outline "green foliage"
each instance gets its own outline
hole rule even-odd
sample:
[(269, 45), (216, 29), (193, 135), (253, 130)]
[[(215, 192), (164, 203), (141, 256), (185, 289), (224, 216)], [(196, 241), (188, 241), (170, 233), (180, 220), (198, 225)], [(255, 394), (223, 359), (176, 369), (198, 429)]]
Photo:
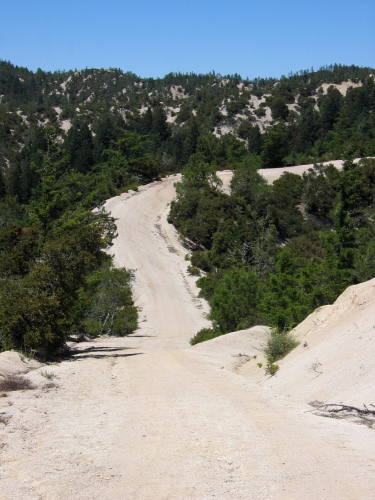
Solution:
[(216, 188), (221, 185), (221, 181), (217, 176), (215, 167), (209, 163), (205, 162), (203, 154), (199, 153), (192, 154), (184, 170), (184, 176), (182, 182), (177, 184), (176, 188), (177, 194), (183, 194), (183, 190), (194, 188), (199, 189)]
[[(356, 166), (349, 159), (341, 172), (332, 167), (316, 166), (301, 178), (288, 172), (271, 186), (267, 186), (250, 163), (244, 162), (236, 171), (233, 177), (231, 198), (224, 200), (231, 208), (231, 217), (219, 224), (213, 234), (210, 249), (194, 251), (191, 257), (191, 264), (205, 271), (206, 275), (197, 281), (201, 296), (208, 300), (211, 308), (210, 318), (214, 321), (214, 329), (223, 333), (260, 323), (272, 325), (279, 331), (291, 329), (317, 307), (332, 303), (349, 285), (374, 276), (374, 228), (373, 224), (375, 189), (374, 161), (368, 160)], [(276, 346), (279, 340), (282, 346), (289, 345), (288, 339), (276, 337), (274, 341)], [(301, 206), (304, 201), (305, 213), (302, 217)], [(314, 186), (319, 190), (317, 197), (314, 192)], [(214, 213), (222, 208), (218, 205)]]
[(195, 345), (198, 343), (213, 339), (217, 337), (222, 335), (222, 333), (214, 329), (210, 328), (203, 328), (189, 340), (191, 345)]
[(29, 204), (29, 210), (34, 215), (44, 232), (47, 232), (53, 220), (57, 219), (69, 205), (66, 196), (57, 188), (56, 183), (67, 170), (68, 166), (68, 158), (64, 150), (60, 150), (57, 145), (56, 138), (56, 130), (51, 127), (46, 130), (48, 146), (47, 152), (44, 155), (42, 166), (32, 165), (37, 170), (40, 177), (40, 182), (34, 197)]
[(233, 197), (240, 197), (244, 199), (248, 205), (255, 206), (262, 203), (261, 200), (269, 195), (271, 188), (267, 186), (267, 182), (260, 174), (257, 169), (259, 168), (259, 161), (253, 156), (242, 161), (236, 169), (230, 183), (231, 191)]
[(272, 118), (275, 120), (287, 120), (289, 114), (289, 110), (285, 102), (282, 98), (276, 97), (277, 98), (273, 99), (270, 105), (271, 110), (272, 114)]
[(276, 374), (279, 369), (279, 365), (269, 362), (268, 362), (265, 369), (267, 375), (268, 373), (270, 376), (274, 376)]
[(293, 337), (290, 332), (280, 331), (273, 329), (270, 333), (265, 350), (268, 362), (271, 365), (284, 357), (299, 344)]
[(266, 111), (264, 107), (258, 107), (258, 108), (254, 110), (254, 114), (258, 117), (260, 118), (266, 116)]
[(222, 157), (224, 153), (223, 150), (222, 143), (219, 138), (212, 134), (203, 135), (199, 136), (197, 143), (197, 153), (200, 153), (203, 161), (209, 164)]
[(188, 274), (190, 274), (192, 276), (200, 276), (201, 274), (201, 273), (200, 269), (194, 266), (189, 265), (187, 269)]
[(224, 273), (210, 300), (211, 311), (210, 316), (219, 331), (226, 333), (249, 327), (257, 323), (258, 318), (256, 309), (259, 299), (261, 286), (257, 275), (253, 272), (235, 268), (229, 270)]
[[(103, 251), (110, 243), (115, 233), (114, 221), (100, 208), (94, 213), (86, 209), (90, 199), (98, 203), (103, 200), (98, 192), (91, 191), (93, 178), (98, 176), (94, 173), (85, 174), (67, 170), (67, 157), (55, 141), (56, 130), (47, 129), (47, 149), (39, 166), (40, 182), (27, 207), (28, 215), (23, 221), (28, 227), (10, 222), (12, 217), (3, 219), (5, 228), (0, 231), (0, 349), (16, 349), (33, 354), (41, 359), (47, 359), (61, 352), (69, 335), (75, 331), (97, 335), (107, 331), (114, 335), (127, 335), (137, 327), (137, 311), (132, 302), (129, 271), (110, 269), (108, 264), (109, 258)], [(17, 202), (7, 198), (3, 204), (16, 213)], [(100, 296), (107, 289), (106, 301)]]
[(57, 378), (57, 376), (54, 372), (50, 372), (46, 370), (42, 370), (39, 372), (41, 376), (42, 376), (48, 380), (54, 380), (52, 379)]
[(75, 120), (72, 126), (68, 131), (64, 145), (65, 145), (69, 158), (70, 164), (70, 168), (83, 173), (90, 171), (94, 163), (94, 157), (93, 152), (94, 146), (91, 132), (87, 123)]
[(267, 130), (262, 147), (261, 155), (262, 163), (264, 168), (271, 168), (283, 166), (283, 158), (287, 155), (289, 148), (289, 144), (286, 126), (279, 124)]
[(332, 211), (334, 206), (337, 189), (338, 177), (339, 179), (338, 171), (331, 165), (326, 166), (320, 165), (314, 165), (314, 169), (309, 169), (309, 171), (303, 175), (304, 185), (302, 199), (308, 213), (323, 220), (330, 221), (332, 220)]
[(40, 357), (49, 357), (61, 348), (70, 332), (78, 329), (94, 336), (105, 333), (122, 336), (131, 333), (137, 326), (137, 311), (132, 302), (130, 286), (130, 272), (122, 269), (112, 269), (105, 267), (99, 273), (91, 274), (106, 258), (102, 251), (103, 244), (100, 230), (96, 225), (63, 232), (62, 236), (47, 240), (38, 260), (26, 276), (10, 281), (2, 281), (0, 291), (1, 302), (0, 309), (0, 340), (2, 349), (20, 349), (27, 352), (33, 352)]
[(274, 220), (274, 223), (279, 233), (282, 238), (290, 238), (300, 233), (303, 223), (303, 217), (299, 207), (303, 186), (303, 181), (301, 177), (293, 173), (285, 172), (282, 176), (273, 183), (273, 208), (272, 212)]
[(0, 279), (13, 279), (19, 276), (24, 276), (29, 273), (34, 262), (39, 253), (39, 231), (35, 228), (30, 228), (26, 229), (14, 224), (10, 224), (4, 231), (0, 232)]
[(40, 273), (34, 273), (21, 281), (2, 284), (0, 294), (0, 344), (1, 350), (17, 349), (26, 352), (31, 352), (42, 358), (48, 357), (62, 346), (65, 340), (64, 329), (65, 318), (58, 299), (53, 290), (53, 285), (45, 279), (41, 279)]
[[(166, 154), (170, 155), (168, 171), (180, 170), (197, 151), (203, 153), (205, 161), (233, 167), (244, 158), (246, 145), (237, 140), (237, 136), (246, 141), (248, 150), (253, 154), (261, 154), (266, 166), (274, 166), (286, 161), (294, 162), (303, 157), (338, 157), (350, 145), (362, 154), (372, 155), (375, 151), (374, 130), (374, 82), (372, 68), (334, 65), (315, 71), (305, 70), (277, 80), (273, 78), (257, 78), (251, 81), (235, 75), (222, 76), (213, 72), (206, 75), (171, 73), (163, 78), (142, 79), (129, 72), (125, 73), (118, 69), (102, 70), (94, 69), (52, 73), (39, 70), (35, 73), (0, 60), (1, 68), (0, 88), (3, 96), (0, 108), (0, 170), (10, 164), (7, 193), (27, 203), (38, 183), (38, 169), (30, 170), (31, 162), (40, 167), (40, 151), (47, 151), (40, 139), (41, 122), (54, 127), (63, 138), (71, 169), (85, 173), (90, 172), (96, 164), (109, 161), (107, 150), (118, 150), (116, 144), (124, 132), (136, 133), (147, 138), (148, 146), (144, 154), (154, 154), (160, 166)], [(260, 134), (259, 123), (269, 105), (274, 119), (286, 122), (281, 142), (278, 137), (279, 126), (272, 125), (265, 133)], [(349, 89), (345, 97), (332, 85), (325, 94), (321, 88), (315, 100), (317, 91), (322, 83), (337, 83), (351, 79), (363, 85)], [(222, 125), (229, 125), (233, 131), (218, 138), (211, 134), (216, 126), (217, 133)], [(142, 174), (144, 180), (157, 176), (158, 172), (147, 163)], [(251, 95), (261, 98), (267, 96), (257, 110), (252, 110)], [(290, 114), (287, 105), (294, 102), (298, 96), (298, 108)], [(66, 134), (61, 120), (70, 120), (72, 126)], [(199, 142), (210, 136), (209, 150)], [(166, 117), (170, 114), (178, 117), (172, 125)], [(224, 103), (227, 116), (219, 112)], [(20, 152), (19, 144), (26, 145)], [(146, 106), (146, 112), (139, 111)]]
[(268, 289), (259, 304), (259, 310), (270, 325), (274, 326), (280, 330), (292, 328), (302, 321), (308, 314), (321, 305), (332, 303), (337, 297), (351, 282), (347, 271), (340, 269), (340, 262), (335, 251), (332, 247), (332, 243), (329, 239), (324, 242), (326, 255), (323, 260), (316, 258), (312, 262), (292, 253), (292, 249), (287, 246), (282, 249), (279, 253), (275, 271), (269, 278)]
[(124, 127), (123, 119), (106, 113), (95, 123), (95, 136), (93, 139), (93, 158), (95, 163), (100, 163), (108, 159), (108, 155), (106, 154), (106, 150), (110, 150), (113, 145), (119, 139)]
[(216, 189), (221, 183), (216, 174), (215, 168), (203, 161), (201, 154), (197, 153), (192, 155), (186, 167), (184, 176), (182, 182), (176, 184), (177, 199), (171, 203), (171, 209), (168, 217), (168, 221), (174, 224), (186, 238), (190, 240), (195, 244), (206, 248), (210, 248), (212, 244), (212, 236), (217, 229), (221, 221), (230, 215), (226, 212), (225, 195)]
[(4, 198), (6, 195), (6, 187), (4, 175), (2, 170), (0, 166), (0, 199)]
[[(230, 203), (226, 203), (226, 196), (212, 188), (198, 189), (193, 188), (188, 190), (177, 198), (179, 199), (171, 203), (171, 208), (168, 220), (176, 226), (185, 238), (189, 239), (193, 246), (209, 249), (212, 245), (212, 238), (221, 223), (230, 217)], [(177, 193), (179, 189), (177, 186)]]
[(83, 313), (80, 328), (81, 331), (95, 337), (104, 334), (119, 336), (130, 335), (137, 327), (137, 320), (138, 316), (137, 309), (134, 305), (132, 298), (130, 285), (131, 281), (131, 272), (123, 268), (114, 268), (107, 264), (98, 271), (88, 276), (86, 283), (86, 287), (80, 290), (79, 295), (79, 299), (76, 305), (77, 312)]
[(332, 86), (328, 88), (327, 94), (319, 97), (318, 103), (320, 110), (320, 120), (324, 131), (327, 131), (331, 129), (339, 115), (342, 102), (343, 98), (339, 90)]

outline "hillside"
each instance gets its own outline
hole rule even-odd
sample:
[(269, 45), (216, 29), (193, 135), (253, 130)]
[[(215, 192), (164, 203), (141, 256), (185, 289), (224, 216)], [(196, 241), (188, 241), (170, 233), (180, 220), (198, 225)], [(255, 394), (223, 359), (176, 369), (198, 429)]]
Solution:
[[(308, 163), (307, 158), (338, 159), (349, 146), (357, 152), (357, 156), (374, 155), (373, 119), (374, 103), (374, 69), (334, 65), (313, 72), (303, 71), (280, 78), (258, 78), (249, 82), (238, 75), (223, 76), (213, 73), (205, 75), (171, 73), (163, 78), (153, 79), (142, 79), (130, 72), (125, 73), (118, 69), (92, 69), (50, 73), (39, 70), (35, 73), (0, 60), (0, 109), (2, 126), (0, 130), (0, 155), (3, 169), (17, 161), (17, 152), (35, 136), (35, 127), (54, 126), (62, 140), (73, 125), (87, 123), (94, 138), (104, 133), (102, 129), (106, 123), (108, 137), (116, 138), (115, 128), (130, 130), (143, 134), (159, 134), (153, 148), (168, 157), (168, 171), (181, 168), (192, 153), (196, 152), (198, 138), (211, 135), (219, 139), (212, 152), (221, 162), (232, 163), (238, 160), (242, 143), (253, 155), (263, 155), (264, 166), (279, 166), (285, 164)], [(275, 156), (269, 157), (266, 136), (273, 130), (284, 142), (282, 150)], [(240, 143), (234, 142), (232, 136), (240, 139)]]

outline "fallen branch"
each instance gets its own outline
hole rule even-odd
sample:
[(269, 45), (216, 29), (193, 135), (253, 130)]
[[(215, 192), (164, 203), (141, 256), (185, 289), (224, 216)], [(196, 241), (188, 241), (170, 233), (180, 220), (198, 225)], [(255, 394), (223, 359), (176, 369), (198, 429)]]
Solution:
[[(344, 411), (350, 412), (355, 411), (361, 415), (375, 415), (375, 410), (369, 410), (364, 403), (364, 408), (358, 408), (353, 406), (337, 404), (322, 404), (319, 402), (312, 402), (311, 405), (320, 410), (325, 410), (330, 413), (336, 413)], [(372, 403), (369, 406), (375, 407)]]

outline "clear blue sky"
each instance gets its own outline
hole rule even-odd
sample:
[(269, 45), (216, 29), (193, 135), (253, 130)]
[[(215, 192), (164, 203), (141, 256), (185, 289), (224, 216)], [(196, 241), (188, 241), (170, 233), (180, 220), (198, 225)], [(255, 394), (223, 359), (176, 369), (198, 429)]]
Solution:
[(59, 70), (114, 67), (133, 72), (142, 77), (160, 77), (170, 72), (187, 72), (206, 73), (213, 70), (221, 75), (238, 73), (243, 77), (278, 77), (289, 72), (336, 63), (375, 67), (375, 0), (317, 0), (309, 2), (302, 0), (153, 0), (1, 0), (0, 47), (0, 58), (30, 69)]

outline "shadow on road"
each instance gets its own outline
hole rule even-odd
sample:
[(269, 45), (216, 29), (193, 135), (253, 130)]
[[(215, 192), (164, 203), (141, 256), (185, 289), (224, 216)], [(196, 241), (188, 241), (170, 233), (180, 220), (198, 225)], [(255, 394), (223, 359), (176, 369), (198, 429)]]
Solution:
[(127, 337), (132, 338), (149, 338), (154, 337), (156, 336), (146, 335), (132, 335), (132, 334)]
[(79, 360), (87, 358), (95, 358), (99, 359), (113, 357), (111, 358), (128, 357), (138, 355), (144, 353), (136, 353), (118, 354), (119, 351), (129, 350), (134, 349), (129, 347), (99, 347), (94, 346), (84, 349), (76, 349), (72, 351), (71, 360)]

